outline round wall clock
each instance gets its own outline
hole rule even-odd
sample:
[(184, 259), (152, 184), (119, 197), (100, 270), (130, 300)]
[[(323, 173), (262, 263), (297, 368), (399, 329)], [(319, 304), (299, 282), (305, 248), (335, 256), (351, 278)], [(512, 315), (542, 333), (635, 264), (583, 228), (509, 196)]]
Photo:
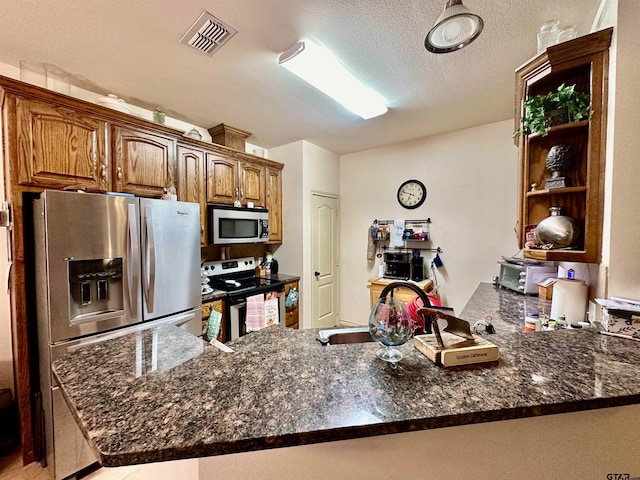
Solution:
[(425, 185), (421, 182), (412, 178), (402, 183), (398, 189), (397, 196), (398, 201), (402, 207), (409, 209), (416, 209), (426, 201), (427, 192)]

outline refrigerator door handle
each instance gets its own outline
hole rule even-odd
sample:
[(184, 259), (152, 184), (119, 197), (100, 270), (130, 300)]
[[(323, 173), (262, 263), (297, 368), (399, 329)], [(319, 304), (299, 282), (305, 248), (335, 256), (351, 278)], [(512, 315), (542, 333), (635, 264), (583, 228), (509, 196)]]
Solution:
[(136, 213), (136, 204), (128, 204), (128, 225), (129, 229), (127, 241), (127, 259), (128, 289), (130, 309), (130, 315), (134, 317), (138, 317), (138, 292), (140, 265), (139, 239), (138, 226), (138, 217)]
[(143, 228), (144, 236), (143, 240), (146, 265), (143, 275), (143, 284), (148, 313), (154, 312), (154, 294), (156, 267), (156, 253), (152, 217), (152, 206), (146, 205), (144, 213), (144, 226)]

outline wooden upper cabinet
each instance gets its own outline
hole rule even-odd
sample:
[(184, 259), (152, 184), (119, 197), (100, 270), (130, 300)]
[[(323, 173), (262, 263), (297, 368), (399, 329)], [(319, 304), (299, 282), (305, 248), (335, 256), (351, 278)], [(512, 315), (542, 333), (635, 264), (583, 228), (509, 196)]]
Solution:
[[(593, 114), (589, 119), (550, 127), (547, 136), (536, 133), (520, 136), (518, 142), (520, 161), (518, 237), (524, 257), (542, 260), (599, 263), (601, 258), (605, 189), (604, 179), (607, 126), (608, 58), (612, 29), (606, 29), (553, 46), (520, 67), (516, 72), (516, 128), (520, 128), (520, 119), (525, 113), (524, 101), (536, 95), (545, 95), (563, 85), (575, 85), (576, 90), (589, 95)], [(538, 245), (533, 234), (530, 239), (526, 233), (535, 231), (539, 223), (549, 216), (551, 207), (560, 207), (563, 215), (571, 217), (576, 222), (579, 232), (578, 239), (567, 248), (546, 248), (553, 245)], [(547, 167), (546, 160), (552, 148), (559, 145), (566, 146), (571, 153), (571, 160), (565, 173), (566, 186), (547, 185), (546, 181), (552, 176)]]
[(217, 154), (207, 152), (206, 156), (207, 178), (207, 202), (232, 205), (239, 195), (239, 190), (237, 181), (238, 177), (238, 163), (236, 159), (230, 158)]
[(175, 160), (176, 141), (172, 138), (130, 127), (114, 126), (113, 130), (114, 178), (114, 191), (132, 193), (139, 196), (160, 197), (165, 187), (175, 186), (176, 158)]
[(253, 202), (255, 208), (259, 207), (263, 208), (266, 206), (265, 187), (266, 168), (263, 164), (246, 161), (239, 161), (239, 190), (240, 194), (239, 198), (243, 206), (246, 206), (247, 202)]
[(103, 121), (64, 107), (14, 96), (16, 107), (16, 130), (17, 162), (12, 162), (16, 169), (18, 184), (54, 188), (74, 186), (91, 190), (104, 191), (109, 190), (108, 170), (109, 166), (105, 148), (107, 124)]
[(282, 203), (282, 167), (279, 168), (268, 165), (266, 168), (266, 207), (269, 212), (269, 243), (282, 243), (283, 239), (283, 226)]
[(200, 207), (200, 239), (203, 246), (207, 244), (206, 233), (206, 191), (205, 182), (206, 178), (205, 163), (205, 151), (194, 148), (178, 145), (178, 185), (177, 189), (179, 201), (199, 203)]

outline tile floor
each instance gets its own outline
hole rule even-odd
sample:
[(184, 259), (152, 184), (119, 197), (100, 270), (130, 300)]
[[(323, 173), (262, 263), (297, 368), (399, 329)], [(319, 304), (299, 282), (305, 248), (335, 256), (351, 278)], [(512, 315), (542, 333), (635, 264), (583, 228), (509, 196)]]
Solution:
[[(17, 448), (8, 454), (0, 458), (0, 480), (51, 480), (47, 469), (41, 467), (37, 461), (26, 466), (22, 466), (22, 459), (20, 449)], [(138, 466), (127, 466), (127, 467), (109, 468), (100, 468), (81, 477), (77, 480), (139, 480), (140, 476)]]

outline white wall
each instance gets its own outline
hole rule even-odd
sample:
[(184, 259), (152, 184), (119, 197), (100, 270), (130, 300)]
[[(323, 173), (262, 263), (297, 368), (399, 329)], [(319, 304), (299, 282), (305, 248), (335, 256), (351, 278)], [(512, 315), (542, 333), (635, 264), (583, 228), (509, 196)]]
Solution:
[[(220, 478), (273, 480), (292, 479), (319, 480), (330, 479), (371, 480), (396, 478), (415, 479), (456, 479), (497, 480), (600, 479), (636, 477), (640, 471), (640, 457), (637, 453), (637, 432), (640, 427), (640, 405), (619, 407), (484, 423), (332, 442), (195, 459), (199, 464), (199, 480), (215, 480)], [(148, 465), (140, 465), (140, 479), (155, 480), (158, 470), (154, 469), (147, 475)], [(609, 476), (620, 471), (622, 476)]]
[[(481, 281), (489, 282), (498, 272), (497, 262), (501, 255), (515, 255), (518, 250), (514, 229), (517, 213), (518, 154), (512, 139), (513, 120), (500, 122), (414, 141), (342, 156), (340, 164), (341, 190), (341, 214), (340, 218), (342, 271), (341, 278), (341, 320), (349, 323), (366, 324), (369, 310), (369, 293), (366, 287), (368, 278), (377, 276), (377, 262), (366, 262), (367, 229), (374, 219), (418, 219), (431, 218), (431, 247), (440, 247), (443, 252), (440, 256), (444, 264), (436, 273), (442, 299), (459, 313)], [(403, 181), (412, 178), (422, 181), (428, 189), (427, 201), (416, 210), (402, 209), (396, 199), (397, 189)], [(425, 252), (425, 264), (430, 264), (434, 254)]]
[(609, 120), (615, 133), (609, 140), (609, 154), (607, 167), (610, 168), (611, 187), (607, 193), (610, 199), (610, 229), (608, 233), (609, 277), (608, 295), (640, 299), (640, 256), (638, 252), (638, 240), (640, 236), (640, 224), (637, 220), (637, 211), (640, 204), (640, 189), (638, 185), (638, 159), (637, 138), (638, 134), (637, 113), (640, 97), (637, 85), (640, 77), (640, 62), (638, 58), (638, 47), (640, 43), (640, 34), (636, 21), (640, 16), (640, 3), (635, 0), (618, 0), (617, 27), (614, 31), (615, 41), (615, 72), (610, 77), (610, 92), (613, 96), (615, 116), (610, 114)]
[(283, 172), (283, 202), (284, 242), (275, 252), (281, 273), (293, 274), (301, 276), (300, 295), (300, 320), (302, 329), (310, 327), (311, 297), (309, 291), (314, 280), (312, 273), (310, 242), (311, 235), (310, 214), (312, 192), (321, 192), (338, 196), (340, 183), (339, 174), (339, 156), (304, 140), (269, 150), (270, 158), (285, 164)]

